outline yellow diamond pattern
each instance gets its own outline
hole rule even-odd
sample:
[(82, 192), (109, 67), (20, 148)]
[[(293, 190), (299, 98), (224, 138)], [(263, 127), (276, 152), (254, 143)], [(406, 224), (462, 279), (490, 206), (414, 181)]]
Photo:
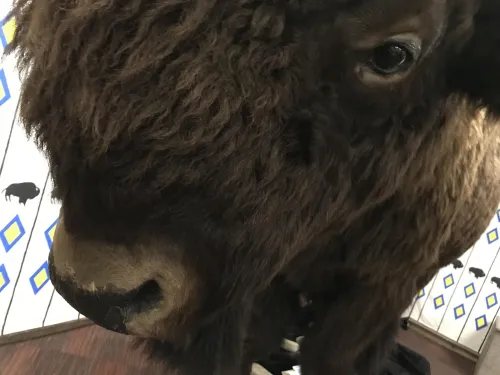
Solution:
[(476, 320), (478, 330), (479, 329), (480, 329), (486, 326), (486, 321), (484, 317), (481, 317)]
[(496, 296), (494, 295), (492, 295), (487, 298), (487, 304), (488, 306), (492, 306), (496, 305), (497, 301)]
[(11, 43), (14, 37), (16, 26), (15, 18), (13, 17), (5, 23), (2, 28), (3, 33), (5, 37), (7, 44)]
[(474, 293), (474, 289), (472, 285), (469, 285), (465, 290), (466, 296), (469, 296), (473, 294)]
[(435, 303), (436, 307), (440, 307), (444, 305), (444, 301), (442, 297), (437, 297), (435, 301)]
[(34, 278), (34, 282), (38, 289), (48, 278), (48, 275), (45, 269), (42, 269)]
[(498, 239), (498, 235), (496, 231), (492, 231), (488, 233), (488, 238), (489, 242), (493, 242)]
[(51, 240), (53, 241), (55, 232), (57, 225), (54, 225), (48, 233), (49, 235)]
[(21, 234), (21, 231), (17, 223), (15, 221), (4, 233), (5, 239), (7, 240), (8, 244), (12, 244)]
[(448, 275), (445, 279), (445, 286), (448, 287), (452, 285), (453, 283), (453, 279), (451, 275), (449, 277)]

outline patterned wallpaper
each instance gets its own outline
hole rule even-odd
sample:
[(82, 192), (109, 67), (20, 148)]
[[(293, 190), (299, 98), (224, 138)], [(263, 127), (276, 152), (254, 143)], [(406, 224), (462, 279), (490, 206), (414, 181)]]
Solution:
[(425, 327), (476, 352), (481, 350), (485, 339), (495, 318), (500, 312), (500, 238), (499, 234), (500, 226), (500, 210), (498, 210), (485, 232), (475, 245), (470, 249), (458, 260), (441, 270), (427, 286), (421, 290), (407, 313), (413, 319)]
[[(0, 67), (0, 190), (1, 194), (0, 205), (0, 334), (3, 335), (54, 324), (79, 319), (79, 314), (72, 308), (54, 291), (48, 276), (47, 258), (58, 216), (59, 208), (50, 198), (51, 189), (47, 163), (44, 157), (26, 137), (18, 123), (16, 115), (20, 84), (13, 60), (9, 57), (1, 60)], [(8, 9), (3, 2), (0, 8), (0, 54), (12, 38), (15, 23), (14, 19), (5, 19)]]

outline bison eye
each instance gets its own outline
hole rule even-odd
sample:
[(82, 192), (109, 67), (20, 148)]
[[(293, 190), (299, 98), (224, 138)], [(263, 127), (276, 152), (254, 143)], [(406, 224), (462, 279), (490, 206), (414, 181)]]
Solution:
[(367, 84), (385, 84), (394, 82), (405, 77), (410, 70), (416, 63), (420, 57), (422, 49), (422, 40), (418, 35), (407, 33), (393, 36), (378, 44), (369, 48), (364, 48), (360, 55), (360, 60), (356, 67), (356, 71), (360, 79)]
[(390, 75), (403, 72), (410, 67), (418, 56), (415, 56), (415, 52), (411, 48), (402, 43), (393, 41), (389, 41), (379, 46), (374, 49), (370, 61), (370, 63), (374, 72), (383, 75)]

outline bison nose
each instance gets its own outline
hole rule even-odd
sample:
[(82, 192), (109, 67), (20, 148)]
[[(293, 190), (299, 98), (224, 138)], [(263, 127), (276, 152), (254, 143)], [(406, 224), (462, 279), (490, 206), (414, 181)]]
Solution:
[(72, 307), (97, 324), (109, 330), (137, 336), (167, 340), (183, 329), (179, 321), (181, 315), (183, 323), (197, 308), (198, 300), (192, 297), (199, 295), (199, 282), (197, 276), (183, 257), (183, 253), (165, 239), (158, 239), (151, 234), (139, 236), (137, 240), (125, 244), (112, 242), (91, 240), (68, 231), (65, 219), (61, 214), (53, 237), (52, 248), (49, 255), (49, 270), (51, 280), (56, 290)]
[(162, 291), (159, 285), (156, 281), (152, 280), (147, 281), (138, 287), (128, 291), (116, 289), (100, 289), (91, 290), (83, 289), (71, 279), (67, 278), (59, 278), (55, 269), (52, 251), (49, 256), (49, 270), (50, 278), (57, 292), (74, 308), (86, 317), (98, 325), (106, 329), (116, 332), (126, 334), (130, 333), (127, 329), (126, 323), (139, 314), (150, 311), (156, 307), (161, 303), (163, 295)]

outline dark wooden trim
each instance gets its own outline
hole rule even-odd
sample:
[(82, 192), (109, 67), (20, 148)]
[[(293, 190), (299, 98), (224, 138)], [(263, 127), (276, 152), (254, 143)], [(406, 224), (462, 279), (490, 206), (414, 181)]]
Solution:
[(410, 319), (411, 324), (409, 329), (414, 331), (444, 347), (474, 362), (478, 361), (479, 354), (455, 341), (453, 341), (438, 332), (432, 330), (421, 324), (417, 322), (412, 319)]
[(83, 327), (88, 326), (93, 324), (90, 320), (86, 319), (77, 320), (63, 323), (42, 327), (20, 332), (4, 335), (0, 336), (0, 346), (6, 345), (39, 338)]

